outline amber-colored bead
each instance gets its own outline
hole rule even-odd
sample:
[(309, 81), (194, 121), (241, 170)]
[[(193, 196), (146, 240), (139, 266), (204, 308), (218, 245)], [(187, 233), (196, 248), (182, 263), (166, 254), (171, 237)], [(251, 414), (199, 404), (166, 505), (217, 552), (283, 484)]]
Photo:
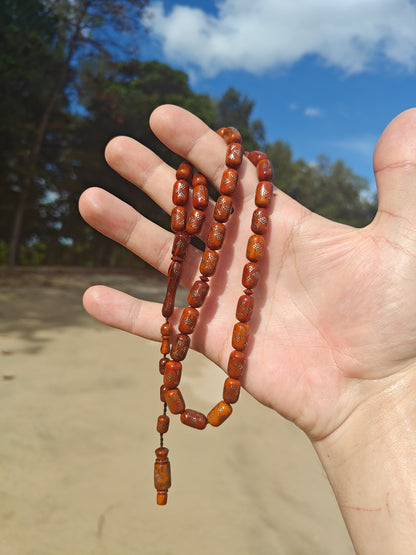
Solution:
[(241, 143), (242, 141), (242, 137), (238, 130), (234, 127), (226, 127), (224, 132), (222, 136), (227, 144), (236, 143)]
[(243, 156), (243, 149), (241, 144), (237, 143), (230, 143), (227, 147), (226, 157), (225, 158), (225, 163), (227, 167), (234, 168), (238, 168), (241, 164)]
[(176, 361), (180, 361), (184, 360), (188, 351), (190, 344), (190, 337), (185, 334), (178, 334), (175, 339), (171, 349), (171, 358)]
[(186, 221), (186, 211), (185, 207), (181, 206), (175, 206), (172, 211), (171, 216), (171, 228), (173, 232), (185, 231)]
[(161, 415), (158, 417), (157, 424), (157, 429), (158, 433), (166, 433), (168, 430), (170, 421), (169, 416), (165, 415)]
[(205, 216), (204, 212), (200, 210), (194, 209), (191, 213), (186, 224), (186, 232), (190, 235), (194, 235), (199, 233), (205, 220)]
[(254, 233), (262, 235), (266, 232), (268, 224), (268, 214), (265, 208), (256, 208), (253, 213), (251, 225), (251, 229)]
[(227, 369), (228, 375), (232, 378), (239, 379), (244, 372), (246, 367), (247, 359), (246, 354), (240, 351), (235, 350), (230, 353)]
[(227, 127), (223, 127), (219, 128), (216, 132), (219, 136), (220, 135), (223, 139), (226, 132), (227, 128)]
[(219, 257), (218, 253), (216, 251), (209, 249), (205, 249), (204, 253), (203, 253), (199, 269), (202, 275), (207, 276), (205, 277), (210, 277), (214, 275)]
[(263, 159), (258, 162), (256, 166), (257, 174), (259, 181), (272, 181), (273, 177), (273, 166), (269, 159)]
[(198, 320), (199, 314), (198, 310), (189, 305), (188, 307), (184, 308), (181, 315), (179, 325), (179, 331), (184, 334), (191, 334), (194, 330)]
[(182, 413), (185, 409), (185, 404), (181, 393), (179, 389), (168, 389), (165, 394), (166, 403), (171, 413), (178, 414)]
[(264, 153), (260, 151), (253, 151), (249, 153), (248, 152), (248, 157), (251, 162), (256, 166), (260, 160), (265, 160), (267, 159), (267, 155)]
[(189, 182), (190, 183), (192, 179), (193, 171), (192, 165), (187, 162), (182, 162), (179, 166), (176, 172), (176, 179), (178, 180), (183, 179)]
[(192, 178), (192, 184), (193, 188), (197, 187), (199, 185), (207, 185), (207, 181), (206, 177), (202, 174), (198, 172), (194, 174)]
[(221, 249), (225, 235), (225, 229), (226, 229), (224, 224), (220, 222), (213, 222), (210, 228), (207, 239), (207, 246), (211, 249), (216, 250)]
[(162, 336), (168, 336), (171, 334), (172, 330), (172, 325), (168, 322), (166, 322), (161, 325), (160, 332)]
[(168, 457), (168, 448), (161, 447), (155, 450), (156, 458), (157, 456), (154, 467), (154, 484), (157, 491), (157, 505), (165, 505), (167, 502), (167, 492), (171, 485), (171, 476), (170, 463)]
[(257, 284), (259, 279), (260, 273), (259, 264), (255, 262), (249, 262), (243, 267), (242, 282), (243, 286), (248, 289), (253, 289)]
[(177, 288), (178, 288), (182, 271), (182, 265), (180, 262), (173, 260), (170, 265), (168, 272), (168, 277), (166, 294), (164, 302), (162, 308), (162, 314), (165, 318), (169, 318), (172, 314), (174, 309), (174, 305)]
[(178, 179), (180, 180), (175, 181), (173, 188), (172, 195), (172, 199), (173, 203), (177, 206), (184, 206), (187, 204), (189, 196), (189, 183), (182, 179)]
[(166, 363), (170, 360), (166, 357), (164, 357), (159, 360), (159, 373), (163, 375), (165, 371)]
[(208, 422), (213, 426), (219, 426), (231, 415), (232, 411), (232, 407), (227, 403), (223, 401), (221, 401), (208, 413), (207, 418)]
[(193, 285), (188, 296), (188, 301), (189, 305), (195, 308), (201, 307), (208, 293), (209, 289), (209, 284), (201, 280), (197, 280)]
[(169, 339), (162, 339), (160, 350), (161, 353), (165, 355), (169, 353), (170, 349), (170, 344)]
[(160, 399), (163, 404), (165, 401), (165, 394), (167, 390), (168, 392), (168, 388), (163, 384), (160, 388)]
[(256, 262), (260, 261), (263, 256), (264, 252), (264, 236), (255, 234), (251, 236), (248, 241), (247, 245), (246, 256), (248, 260), (252, 262)]
[(223, 173), (221, 182), (220, 186), (220, 190), (221, 194), (226, 195), (232, 195), (236, 188), (238, 180), (238, 173), (236, 169), (231, 168), (227, 168)]
[(186, 409), (181, 415), (180, 419), (182, 423), (188, 426), (201, 430), (205, 428), (207, 424), (207, 419), (205, 415), (197, 411), (190, 409)]
[(248, 322), (251, 318), (254, 306), (254, 300), (253, 296), (241, 295), (237, 303), (236, 314), (236, 318), (241, 322)]
[(181, 363), (173, 360), (169, 360), (165, 366), (164, 381), (164, 385), (166, 385), (168, 389), (174, 389), (179, 385), (181, 377), (182, 367)]
[(255, 203), (257, 207), (267, 208), (269, 206), (273, 196), (273, 184), (269, 181), (260, 181), (257, 186), (256, 191), (255, 199)]
[(189, 234), (184, 231), (176, 232), (173, 242), (172, 251), (172, 256), (177, 258), (184, 259), (186, 255), (186, 252), (190, 242)]
[(214, 219), (218, 222), (224, 223), (228, 220), (232, 210), (232, 201), (230, 196), (224, 195), (220, 195), (217, 200), (214, 211)]
[(209, 201), (209, 194), (208, 189), (204, 184), (199, 184), (193, 187), (193, 204), (194, 208), (200, 210), (204, 210), (207, 208)]
[(231, 404), (236, 403), (238, 400), (240, 392), (240, 381), (237, 379), (227, 378), (224, 383), (223, 395), (223, 399), (225, 403)]
[(249, 336), (249, 330), (250, 332), (249, 325), (246, 323), (239, 322), (234, 325), (232, 337), (232, 344), (233, 348), (239, 351), (243, 351), (247, 344)]

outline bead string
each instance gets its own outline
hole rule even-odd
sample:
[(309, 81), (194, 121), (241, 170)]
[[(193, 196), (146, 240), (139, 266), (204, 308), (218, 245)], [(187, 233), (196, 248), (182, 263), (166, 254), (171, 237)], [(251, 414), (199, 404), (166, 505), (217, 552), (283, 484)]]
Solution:
[[(172, 329), (169, 319), (174, 310), (175, 298), (191, 236), (199, 233), (205, 220), (205, 211), (210, 201), (205, 177), (199, 173), (192, 174), (193, 170), (189, 163), (183, 161), (178, 168), (172, 196), (174, 206), (171, 217), (171, 228), (175, 233), (172, 250), (172, 258), (168, 273), (167, 291), (162, 310), (165, 322), (161, 327), (161, 352), (163, 356), (159, 363), (159, 371), (164, 376), (160, 394), (164, 413), (157, 418), (157, 430), (160, 435), (160, 446), (156, 450), (155, 474), (154, 479), (157, 492), (157, 505), (167, 504), (167, 491), (171, 485), (170, 464), (168, 457), (168, 449), (164, 447), (163, 436), (169, 429), (168, 407), (171, 414), (180, 414), (181, 423), (197, 429), (203, 430), (208, 423), (215, 427), (220, 425), (232, 414), (232, 405), (238, 401), (240, 390), (240, 379), (245, 369), (247, 360), (244, 351), (249, 339), (249, 324), (254, 308), (253, 288), (257, 285), (260, 273), (258, 264), (264, 253), (264, 237), (268, 224), (268, 209), (273, 195), (273, 167), (265, 154), (256, 150), (251, 153), (243, 151), (241, 135), (234, 127), (220, 128), (217, 133), (224, 138), (227, 145), (225, 161), (226, 168), (222, 176), (219, 196), (216, 202), (213, 218), (199, 268), (201, 274), (191, 287), (187, 307), (183, 309), (179, 323), (179, 332), (170, 345)], [(253, 213), (251, 227), (253, 233), (248, 240), (246, 253), (247, 262), (243, 268), (242, 279), (244, 290), (237, 303), (236, 318), (232, 335), (232, 350), (230, 354), (227, 369), (228, 376), (224, 381), (223, 398), (207, 415), (192, 409), (187, 409), (179, 387), (183, 362), (189, 349), (192, 334), (198, 322), (199, 312), (209, 292), (209, 279), (214, 275), (225, 236), (226, 224), (232, 212), (232, 196), (238, 184), (238, 169), (245, 154), (256, 167), (258, 180), (255, 198), (256, 208)], [(188, 201), (191, 183), (193, 188), (193, 209), (187, 220), (185, 207)]]

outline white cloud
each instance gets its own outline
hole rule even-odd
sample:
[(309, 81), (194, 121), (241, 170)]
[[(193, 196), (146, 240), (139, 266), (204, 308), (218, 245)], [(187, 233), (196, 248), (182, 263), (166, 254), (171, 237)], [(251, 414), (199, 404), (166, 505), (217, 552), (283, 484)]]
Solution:
[(338, 67), (348, 73), (360, 72), (368, 69), (375, 60), (383, 58), (410, 69), (416, 66), (416, 6), (413, 0), (317, 0), (255, 0), (217, 0), (217, 15), (211, 15), (198, 8), (176, 4), (170, 12), (165, 11), (163, 2), (155, 1), (147, 10), (147, 25), (151, 34), (159, 40), (168, 61), (212, 77), (223, 70), (241, 70), (261, 74), (273, 68), (291, 65), (306, 55), (317, 55), (327, 64)]
[(309, 117), (319, 117), (323, 115), (323, 113), (321, 109), (314, 107), (308, 107), (304, 109), (304, 114)]

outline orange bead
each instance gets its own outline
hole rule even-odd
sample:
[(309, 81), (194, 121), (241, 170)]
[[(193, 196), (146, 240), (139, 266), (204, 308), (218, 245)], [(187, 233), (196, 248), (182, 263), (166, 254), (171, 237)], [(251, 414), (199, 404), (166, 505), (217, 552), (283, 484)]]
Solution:
[(236, 169), (231, 168), (227, 168), (223, 173), (221, 182), (220, 186), (220, 190), (221, 194), (226, 195), (232, 195), (235, 190), (237, 185), (238, 179), (238, 173)]
[(214, 219), (218, 222), (224, 223), (228, 220), (232, 210), (232, 201), (230, 197), (226, 195), (220, 195), (217, 200), (214, 211)]
[(232, 345), (235, 350), (242, 351), (244, 350), (246, 346), (248, 341), (250, 328), (248, 324), (239, 322), (234, 325), (232, 337)]
[(205, 428), (207, 424), (207, 419), (205, 415), (197, 411), (190, 409), (186, 409), (181, 415), (180, 419), (182, 423), (188, 426), (201, 430)]
[(233, 350), (230, 355), (227, 368), (228, 375), (232, 378), (239, 379), (244, 372), (246, 367), (247, 359), (246, 355), (242, 351)]
[(267, 160), (267, 155), (264, 153), (260, 151), (254, 151), (250, 153), (248, 153), (248, 157), (252, 163), (256, 166), (260, 160)]
[(221, 249), (225, 235), (225, 229), (226, 229), (224, 224), (220, 222), (213, 222), (210, 228), (207, 239), (207, 246), (211, 249), (216, 250)]
[(260, 181), (257, 186), (256, 190), (255, 199), (255, 203), (257, 207), (261, 207), (266, 208), (269, 206), (273, 196), (273, 184), (269, 181)]
[(182, 179), (186, 180), (191, 183), (193, 171), (192, 165), (187, 162), (182, 162), (179, 166), (176, 172), (176, 178), (177, 180)]
[(236, 318), (241, 322), (248, 322), (251, 318), (254, 306), (254, 300), (253, 296), (241, 295), (237, 303), (236, 314)]
[(166, 357), (164, 357), (159, 360), (159, 373), (163, 375), (165, 371), (166, 363), (170, 360)]
[(170, 419), (167, 415), (161, 415), (158, 417), (157, 424), (157, 429), (158, 433), (165, 433), (168, 431)]
[(188, 296), (188, 304), (194, 308), (198, 308), (202, 306), (207, 295), (209, 290), (209, 284), (203, 281), (199, 280), (193, 283), (193, 285)]
[(251, 225), (251, 229), (254, 233), (262, 235), (266, 232), (268, 224), (268, 214), (265, 208), (257, 208), (253, 213)]
[(263, 159), (258, 162), (256, 166), (257, 174), (259, 181), (271, 181), (273, 178), (273, 166), (269, 159)]
[(172, 195), (172, 199), (173, 203), (177, 206), (184, 206), (187, 204), (189, 196), (189, 183), (183, 179), (179, 179), (174, 183)]
[(179, 324), (179, 331), (184, 334), (191, 334), (194, 330), (198, 320), (199, 314), (198, 310), (189, 305), (188, 307), (184, 308), (182, 312)]
[(249, 262), (244, 266), (242, 278), (242, 283), (245, 288), (249, 289), (253, 289), (257, 284), (259, 279), (260, 273), (259, 264), (255, 262)]
[(204, 253), (203, 253), (199, 269), (201, 274), (206, 277), (210, 277), (214, 275), (219, 257), (217, 252), (211, 249), (205, 249)]
[(198, 172), (194, 174), (192, 178), (192, 187), (194, 188), (198, 186), (199, 185), (207, 185), (207, 181), (206, 177), (202, 174)]
[(163, 404), (165, 401), (165, 394), (168, 389), (165, 385), (162, 385), (160, 388), (160, 399)]
[(165, 322), (165, 323), (161, 325), (160, 332), (162, 336), (170, 336), (172, 330), (172, 326), (169, 322)]
[(178, 334), (175, 339), (172, 346), (171, 351), (171, 358), (176, 361), (180, 361), (185, 359), (187, 353), (190, 345), (190, 337), (185, 334)]
[(186, 222), (186, 211), (185, 207), (181, 206), (175, 206), (172, 211), (171, 216), (171, 227), (172, 231), (177, 232), (185, 230)]
[(231, 415), (232, 411), (232, 407), (224, 401), (221, 401), (208, 413), (207, 418), (208, 421), (211, 425), (216, 427), (220, 425)]
[(264, 252), (264, 236), (255, 234), (251, 236), (248, 241), (247, 245), (246, 256), (248, 260), (252, 262), (256, 262), (260, 261), (263, 256)]
[(172, 256), (180, 259), (184, 259), (186, 255), (186, 252), (190, 242), (189, 234), (183, 231), (179, 231), (175, 235), (171, 252)]
[(160, 350), (161, 353), (165, 355), (169, 353), (170, 351), (170, 344), (169, 339), (162, 339)]
[(241, 135), (238, 130), (234, 127), (226, 127), (223, 136), (224, 139), (227, 144), (236, 143), (241, 143), (242, 139)]
[(182, 265), (179, 261), (173, 260), (170, 265), (168, 272), (168, 279), (165, 299), (162, 308), (162, 314), (165, 318), (169, 318), (172, 314), (174, 309), (174, 305), (176, 293), (177, 289), (179, 285), (182, 271)]
[(165, 399), (168, 407), (172, 414), (178, 414), (182, 413), (185, 409), (185, 404), (181, 393), (179, 389), (168, 389), (165, 393)]
[(225, 164), (229, 167), (234, 168), (238, 168), (241, 164), (243, 156), (243, 149), (241, 143), (231, 143), (227, 145), (227, 150), (225, 160)]
[(204, 212), (200, 210), (194, 209), (191, 213), (186, 224), (186, 232), (190, 235), (195, 235), (199, 233), (205, 220), (205, 216)]
[(164, 380), (164, 384), (168, 389), (172, 389), (177, 388), (180, 382), (181, 376), (182, 367), (181, 363), (173, 360), (171, 360), (166, 363), (165, 370), (163, 378)]
[(209, 195), (208, 188), (204, 184), (199, 184), (193, 187), (193, 205), (195, 209), (204, 210), (207, 208), (209, 201)]
[(155, 452), (157, 457), (155, 462), (154, 469), (154, 484), (157, 491), (157, 505), (165, 505), (167, 501), (167, 492), (171, 485), (171, 477), (170, 464), (169, 460), (167, 456), (168, 452), (167, 448), (159, 447)]
[(240, 392), (240, 381), (237, 379), (227, 378), (224, 383), (223, 395), (223, 399), (225, 403), (231, 404), (236, 403), (238, 400)]

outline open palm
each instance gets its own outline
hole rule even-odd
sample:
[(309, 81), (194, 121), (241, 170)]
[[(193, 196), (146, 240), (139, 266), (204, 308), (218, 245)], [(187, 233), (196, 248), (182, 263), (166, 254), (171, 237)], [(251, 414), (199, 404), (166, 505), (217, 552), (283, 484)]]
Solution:
[[(248, 363), (243, 385), (254, 397), (295, 422), (314, 440), (327, 436), (347, 419), (359, 405), (411, 372), (416, 356), (416, 168), (416, 109), (397, 117), (385, 131), (376, 149), (374, 164), (379, 192), (379, 210), (373, 222), (364, 229), (356, 229), (329, 221), (309, 211), (276, 188), (266, 240), (267, 253), (261, 264), (261, 278), (255, 292), (255, 315), (250, 323), (251, 335), (247, 351)], [(230, 351), (236, 301), (242, 292), (241, 277), (254, 202), (253, 198), (257, 182), (255, 167), (246, 159), (241, 168), (239, 189), (233, 197), (235, 211), (227, 226), (227, 234), (215, 275), (211, 281), (211, 292), (204, 305), (191, 345), (225, 369)], [(172, 234), (158, 227), (118, 199), (99, 189), (88, 189), (80, 199), (80, 211), (86, 221), (106, 235), (123, 244), (163, 273), (168, 272)], [(193, 115), (177, 107), (163, 105), (152, 114), (151, 125), (156, 134), (170, 149), (189, 160), (217, 187), (224, 169), (225, 145), (221, 138)], [(169, 213), (172, 207), (171, 195), (174, 171), (149, 150), (131, 139), (119, 137), (107, 146), (106, 157), (112, 167), (143, 190)], [(96, 318), (108, 324), (153, 340), (160, 340), (160, 305), (139, 300), (105, 287), (94, 287), (85, 292), (85, 308)], [(200, 250), (189, 249), (182, 283), (188, 288), (198, 276)], [(276, 167), (276, 185), (280, 181)]]

